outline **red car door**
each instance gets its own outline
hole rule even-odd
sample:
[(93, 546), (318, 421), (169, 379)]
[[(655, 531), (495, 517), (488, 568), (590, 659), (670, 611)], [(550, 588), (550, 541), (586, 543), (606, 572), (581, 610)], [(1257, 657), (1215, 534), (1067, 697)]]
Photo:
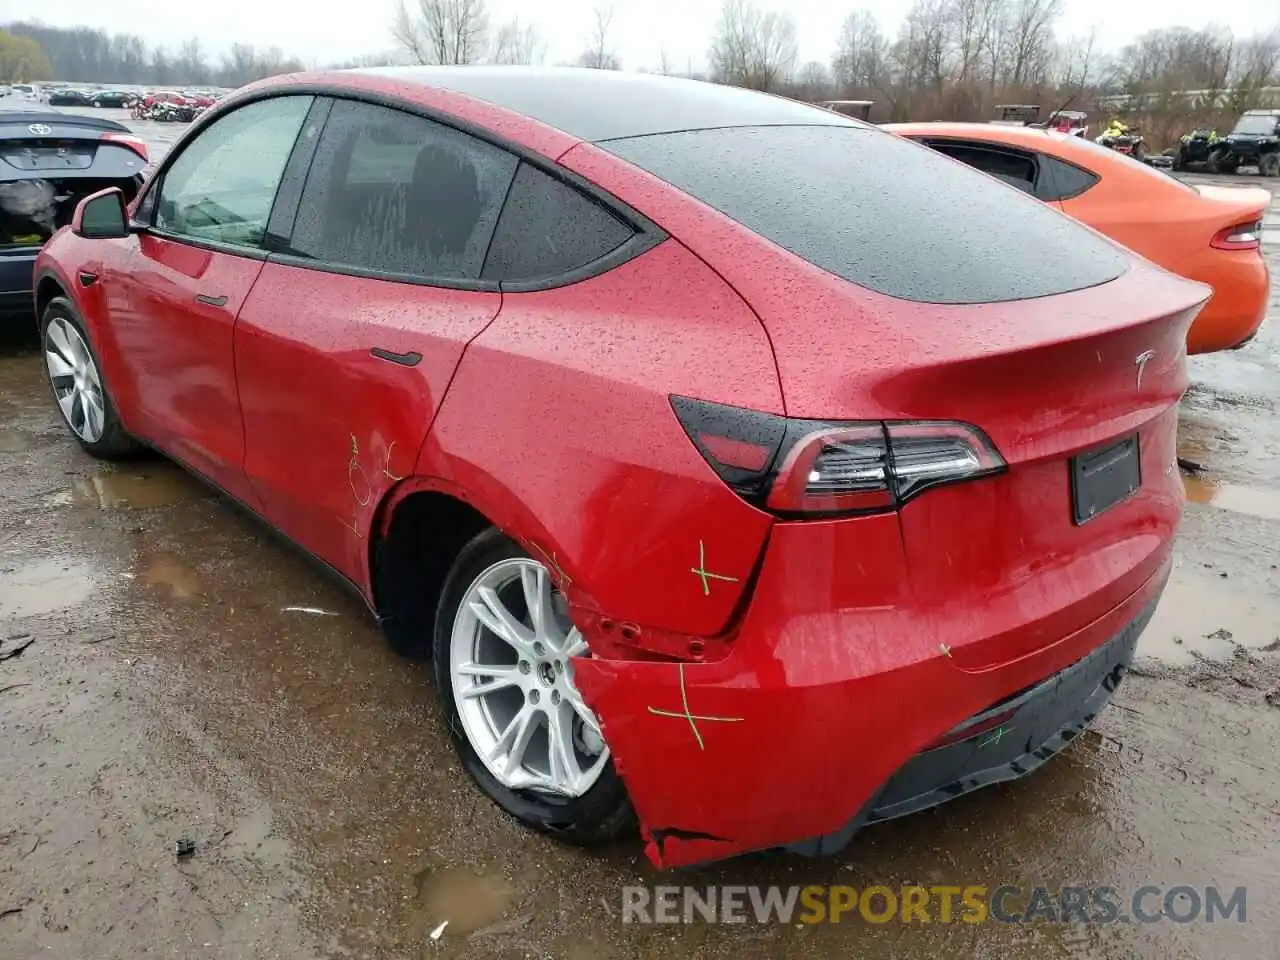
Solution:
[(162, 168), (137, 208), (142, 229), (125, 243), (119, 266), (108, 279), (109, 324), (123, 378), (119, 393), (127, 399), (126, 420), (136, 432), (238, 498), (257, 505), (243, 473), (244, 439), (233, 357), (235, 319), (265, 265), (264, 235), (281, 176), (313, 100), (309, 97), (284, 97), (247, 105), (218, 119), (186, 144)]
[(515, 156), (453, 129), (385, 106), (336, 100), (311, 161), (286, 254), (272, 254), (240, 314), (235, 333), (236, 362), (246, 444), (246, 470), (268, 518), (288, 536), (358, 583), (365, 579), (369, 530), (380, 501), (401, 476), (409, 473), (465, 347), (498, 314), (502, 298), (495, 285), (479, 282), (484, 256), (517, 163)]

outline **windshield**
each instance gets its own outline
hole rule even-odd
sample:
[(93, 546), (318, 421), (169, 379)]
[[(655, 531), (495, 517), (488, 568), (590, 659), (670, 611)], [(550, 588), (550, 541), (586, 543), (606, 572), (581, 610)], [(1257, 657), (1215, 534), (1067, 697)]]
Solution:
[(1262, 135), (1266, 136), (1275, 135), (1280, 117), (1269, 115), (1244, 115), (1240, 119), (1232, 132), (1236, 134)]
[(699, 130), (606, 141), (598, 144), (729, 216), (761, 236), (834, 275), (889, 296), (921, 302), (960, 304), (1004, 301), (1049, 296), (1108, 282), (1124, 273), (1128, 262), (1121, 250), (1036, 199), (930, 149), (882, 131), (859, 126), (774, 126)]

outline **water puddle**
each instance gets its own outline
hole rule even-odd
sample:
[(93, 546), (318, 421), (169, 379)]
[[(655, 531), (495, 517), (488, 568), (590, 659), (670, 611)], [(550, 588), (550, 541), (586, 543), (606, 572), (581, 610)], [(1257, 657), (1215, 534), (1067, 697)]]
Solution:
[(104, 473), (76, 480), (71, 489), (71, 502), (80, 506), (99, 509), (126, 508), (143, 509), (161, 507), (212, 495), (210, 491), (196, 480), (175, 467), (165, 469), (157, 469), (142, 473)]
[(1175, 664), (1189, 664), (1200, 658), (1226, 661), (1237, 647), (1259, 650), (1280, 640), (1280, 599), (1255, 592), (1244, 592), (1215, 577), (1178, 567), (1174, 571), (1154, 616), (1139, 641), (1137, 656)]
[(32, 436), (17, 430), (0, 430), (0, 453), (13, 453), (25, 451), (31, 448), (34, 444)]
[(432, 930), (448, 920), (443, 936), (449, 938), (472, 933), (498, 923), (516, 895), (514, 889), (504, 878), (457, 868), (436, 869), (427, 868), (416, 875), (417, 903), (423, 925)]
[(174, 552), (160, 552), (139, 563), (137, 569), (137, 579), (172, 599), (184, 600), (193, 598), (201, 593), (203, 588), (199, 577)]
[(1188, 500), (1192, 502), (1211, 506), (1228, 511), (1271, 520), (1280, 520), (1280, 493), (1236, 485), (1184, 474), (1183, 481)]
[(85, 563), (61, 559), (49, 559), (0, 569), (0, 617), (19, 618), (45, 615), (78, 606), (87, 600), (96, 586), (92, 568)]

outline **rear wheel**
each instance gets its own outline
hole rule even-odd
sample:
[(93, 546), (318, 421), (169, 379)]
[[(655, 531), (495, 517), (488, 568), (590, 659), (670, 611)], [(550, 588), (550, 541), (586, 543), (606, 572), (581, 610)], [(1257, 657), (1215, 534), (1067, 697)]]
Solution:
[(70, 301), (59, 296), (49, 303), (41, 317), (41, 336), (47, 374), (54, 398), (65, 423), (83, 450), (100, 459), (118, 459), (137, 454), (142, 448), (124, 429), (111, 401), (89, 338)]
[(578, 693), (573, 677), (573, 657), (590, 656), (584, 638), (569, 619), (567, 604), (552, 583), (548, 569), (493, 527), (476, 536), (461, 552), (447, 580), (436, 616), (434, 662), (438, 692), (459, 757), (470, 775), (496, 803), (525, 824), (577, 844), (607, 842), (634, 825), (634, 815), (624, 787), (614, 768), (597, 719)]
[(1259, 174), (1266, 177), (1280, 177), (1280, 152), (1272, 152), (1262, 156), (1259, 163)]

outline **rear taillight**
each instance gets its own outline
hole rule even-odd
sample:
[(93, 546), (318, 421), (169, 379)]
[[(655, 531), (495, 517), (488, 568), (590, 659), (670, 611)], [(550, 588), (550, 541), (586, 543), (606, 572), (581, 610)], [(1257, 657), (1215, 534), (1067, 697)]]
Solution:
[(675, 396), (671, 400), (679, 421), (709, 464), (728, 485), (750, 502), (783, 516), (825, 516), (873, 513), (893, 510), (932, 487), (986, 476), (1005, 470), (1005, 462), (981, 429), (954, 421), (901, 421), (833, 422), (789, 419)]
[(1260, 249), (1260, 245), (1263, 223), (1260, 219), (1232, 226), (1219, 231), (1211, 241), (1211, 246), (1218, 249), (1229, 250), (1243, 250)]
[(138, 137), (122, 133), (106, 132), (100, 135), (101, 140), (120, 144), (132, 150), (140, 156), (144, 162), (149, 162), (149, 152), (145, 141)]

